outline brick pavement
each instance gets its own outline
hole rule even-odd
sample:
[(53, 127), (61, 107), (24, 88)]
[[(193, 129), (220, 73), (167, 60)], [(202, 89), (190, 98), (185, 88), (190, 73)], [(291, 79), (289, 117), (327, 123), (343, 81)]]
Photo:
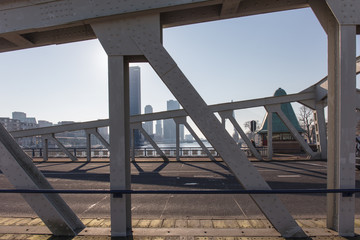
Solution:
[[(131, 238), (142, 240), (231, 240), (282, 239), (268, 221), (263, 219), (236, 219), (232, 220), (216, 219), (134, 219), (133, 218), (132, 223), (134, 236)], [(104, 218), (83, 218), (82, 220), (86, 227), (77, 237), (53, 237), (40, 218), (0, 218), (0, 239), (58, 240), (69, 239), (111, 239), (110, 234), (110, 219)], [(298, 219), (297, 222), (312, 239), (350, 239), (337, 236), (337, 233), (326, 228), (326, 224), (325, 219)], [(360, 219), (355, 219), (356, 234), (360, 234)], [(360, 235), (359, 237), (349, 238), (351, 239), (360, 239)]]

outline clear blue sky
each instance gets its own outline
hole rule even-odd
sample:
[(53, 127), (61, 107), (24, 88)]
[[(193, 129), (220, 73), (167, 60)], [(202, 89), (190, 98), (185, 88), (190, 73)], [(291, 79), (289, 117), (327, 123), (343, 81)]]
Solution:
[[(164, 29), (164, 45), (188, 78), (208, 104), (220, 103), (272, 96), (276, 89), (280, 87), (291, 93), (296, 93), (320, 80), (327, 74), (327, 37), (310, 8), (241, 18)], [(12, 111), (22, 111), (39, 120), (48, 120), (55, 123), (64, 120), (83, 121), (108, 118), (107, 69), (107, 57), (97, 39), (89, 41), (23, 50), (0, 54), (1, 80), (2, 84), (0, 98), (2, 105), (0, 112), (0, 117), (11, 117)], [(148, 64), (135, 64), (141, 66), (142, 76), (142, 109), (148, 104), (152, 105), (155, 111), (166, 111), (166, 101), (174, 98)], [(250, 109), (237, 112), (236, 117), (240, 123), (253, 119), (263, 121), (264, 109)]]

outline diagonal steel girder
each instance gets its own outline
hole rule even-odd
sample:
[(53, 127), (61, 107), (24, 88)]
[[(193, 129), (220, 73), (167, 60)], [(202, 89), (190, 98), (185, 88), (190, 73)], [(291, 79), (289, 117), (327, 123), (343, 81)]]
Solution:
[[(22, 151), (20, 147), (0, 123), (0, 169), (15, 188), (34, 189), (52, 189), (51, 185), (33, 163), (31, 159)], [(57, 194), (22, 194), (23, 197), (54, 235), (74, 236), (85, 227), (81, 221), (61, 197)]]
[[(95, 32), (103, 46), (108, 46), (104, 49), (112, 52), (111, 53), (125, 56), (138, 55), (144, 55), (150, 64), (168, 88), (179, 102), (208, 140), (227, 164), (233, 173), (245, 189), (268, 190), (269, 186), (224, 128), (208, 106), (188, 80), (168, 53), (161, 43), (159, 36), (161, 32), (160, 16), (156, 14), (152, 15), (144, 15), (136, 17), (123, 18), (94, 24), (93, 27)], [(251, 195), (252, 198), (264, 214), (278, 231), (285, 237), (305, 237), (306, 235), (298, 225), (280, 200), (274, 195)], [(125, 50), (124, 46), (129, 46)]]

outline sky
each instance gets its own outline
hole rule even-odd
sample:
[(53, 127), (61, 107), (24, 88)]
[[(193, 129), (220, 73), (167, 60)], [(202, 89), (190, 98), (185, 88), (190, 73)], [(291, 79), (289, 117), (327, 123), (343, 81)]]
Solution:
[[(327, 75), (327, 37), (310, 8), (303, 9), (224, 20), (164, 29), (163, 36), (164, 45), (189, 80), (208, 104), (223, 103), (272, 96), (280, 86), (289, 94), (298, 92), (315, 83)], [(2, 104), (0, 111), (0, 117), (10, 117), (13, 111), (26, 112), (28, 117), (34, 117), (38, 120), (46, 120), (56, 123), (60, 121), (85, 121), (108, 118), (107, 57), (98, 40), (91, 40), (81, 42), (28, 49), (4, 53), (0, 53), (1, 89), (0, 100)], [(152, 105), (154, 112), (166, 111), (166, 100), (175, 99), (148, 64), (138, 63), (131, 66), (141, 66), (142, 102), (142, 113), (146, 105)], [(236, 118), (241, 126), (245, 121), (256, 120), (262, 122), (265, 112), (262, 108), (236, 111)], [(296, 113), (298, 106), (294, 104)], [(360, 42), (357, 37), (357, 46)]]

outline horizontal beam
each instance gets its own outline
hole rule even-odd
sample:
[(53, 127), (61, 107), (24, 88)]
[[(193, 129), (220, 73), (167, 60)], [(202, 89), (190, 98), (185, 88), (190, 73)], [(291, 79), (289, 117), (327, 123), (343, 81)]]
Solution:
[(108, 127), (109, 125), (109, 121), (110, 120), (106, 119), (105, 120), (101, 120), (85, 122), (77, 123), (67, 124), (56, 126), (29, 129), (11, 132), (11, 135), (15, 138), (27, 137), (32, 136), (43, 135), (54, 134), (64, 132), (82, 130), (94, 128)]
[[(90, 24), (105, 18), (117, 18), (132, 15), (137, 16), (141, 14), (158, 13), (161, 15), (161, 23), (163, 27), (169, 27), (217, 20), (272, 12), (286, 10), (308, 7), (307, 0), (259, 0), (255, 1), (251, 0), (176, 0), (167, 1), (149, 0), (137, 0), (127, 1), (109, 0), (105, 2), (98, 0), (89, 1), (87, 0), (56, 0), (58, 1), (47, 0), (23, 1), (4, 1), (4, 3), (0, 3), (0, 21), (2, 24), (0, 27), (0, 52), (11, 51), (21, 49), (93, 39), (95, 35), (91, 29)], [(16, 37), (16, 43), (7, 40), (4, 34), (11, 34)]]
[[(212, 111), (216, 112), (259, 107), (271, 104), (279, 104), (283, 103), (299, 101), (310, 100), (315, 98), (315, 94), (312, 92), (304, 92), (306, 93), (291, 94), (284, 96), (270, 97), (258, 99), (234, 102), (214, 105), (209, 106)], [(109, 126), (109, 119), (100, 120), (87, 122), (77, 123), (55, 126), (22, 130), (16, 131), (11, 132), (11, 135), (15, 138), (27, 137), (32, 136), (52, 134), (71, 131), (83, 130), (87, 129), (105, 127)], [(132, 124), (161, 119), (167, 119), (181, 117), (186, 117), (187, 113), (183, 110), (175, 110), (171, 111), (167, 111), (149, 114), (137, 115), (129, 117)]]

